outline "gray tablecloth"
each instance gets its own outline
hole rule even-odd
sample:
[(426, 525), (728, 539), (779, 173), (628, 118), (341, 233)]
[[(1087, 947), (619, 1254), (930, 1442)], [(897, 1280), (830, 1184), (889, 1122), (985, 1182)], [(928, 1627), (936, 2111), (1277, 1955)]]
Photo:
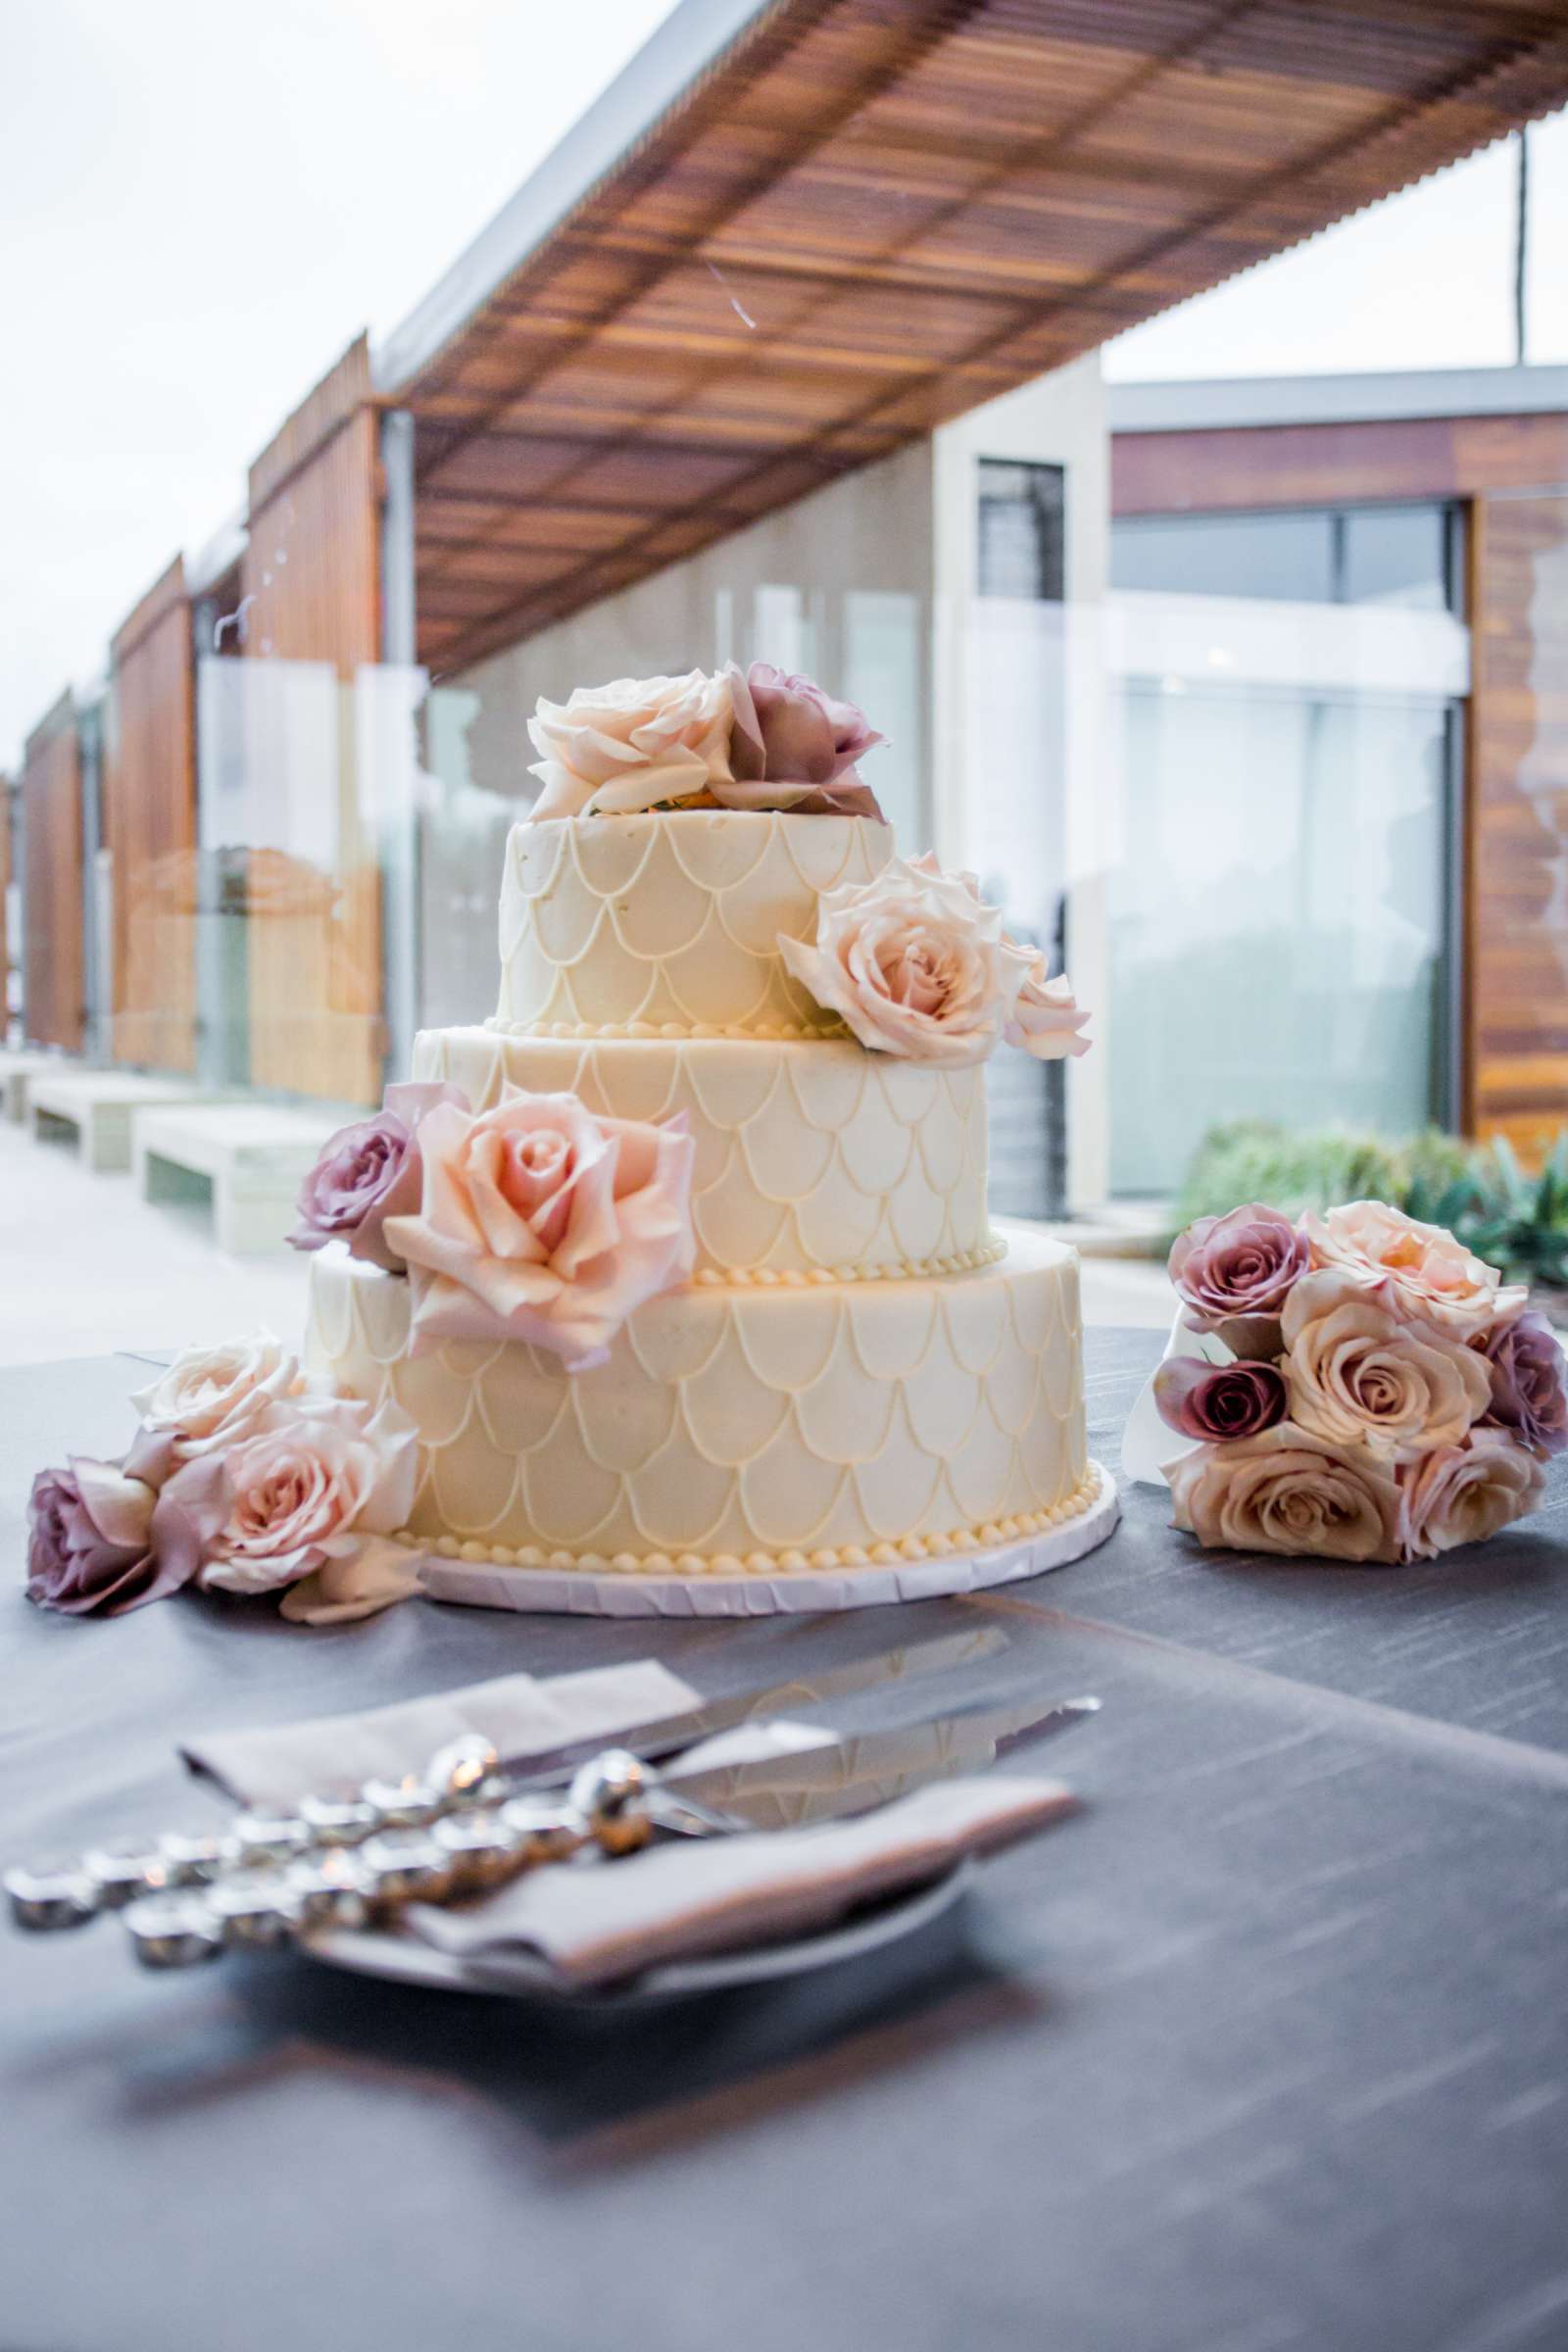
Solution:
[[(8, 2352), (252, 2352), (294, 2344), (345, 2352), (956, 2352), (966, 2345), (1091, 2352), (1503, 2352), (1568, 2344), (1568, 1482), (1558, 1471), (1546, 1510), (1486, 1550), (1420, 1570), (1365, 1572), (1210, 1561), (1164, 1528), (1164, 1497), (1134, 1489), (1119, 1535), (1092, 1558), (1028, 1586), (900, 1614), (899, 1634), (988, 1621), (1009, 1640), (955, 1690), (1100, 1691), (1102, 1716), (1045, 1754), (1090, 1800), (1080, 1820), (992, 1867), (964, 1912), (874, 1963), (615, 2023), (378, 1986), (301, 1960), (241, 1964), (168, 1982), (133, 1975), (111, 1929), (64, 1941), (0, 1938), (0, 2345)], [(106, 1625), (53, 1620), (0, 1595), (0, 1713), (8, 1854), (69, 1850), (93, 1834), (200, 1816), (171, 1750), (176, 1733), (368, 1704), (523, 1664), (542, 1672), (655, 1650), (710, 1692), (885, 1644), (890, 1613), (748, 1625), (631, 1626), (412, 1606), (365, 1626), (305, 1633), (257, 1605), (186, 1599)], [(20, 1510), (30, 1470), (71, 1450), (118, 1449), (138, 1367), (125, 1357), (0, 1375), (6, 1556), (20, 1569)], [(1151, 1334), (1089, 1335), (1095, 1450), (1115, 1468), (1119, 1423), (1156, 1346)]]

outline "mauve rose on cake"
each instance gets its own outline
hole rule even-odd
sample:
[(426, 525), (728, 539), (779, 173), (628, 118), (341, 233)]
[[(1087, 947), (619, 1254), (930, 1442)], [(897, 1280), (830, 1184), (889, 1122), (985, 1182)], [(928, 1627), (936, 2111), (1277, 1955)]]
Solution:
[(384, 1239), (387, 1218), (416, 1210), (421, 1194), (417, 1129), (422, 1118), (442, 1102), (468, 1108), (464, 1093), (450, 1084), (408, 1082), (387, 1087), (381, 1112), (337, 1131), (328, 1141), (303, 1183), (298, 1201), (299, 1222), (288, 1238), (294, 1248), (310, 1251), (341, 1240), (353, 1255), (396, 1272), (402, 1264)]
[(709, 788), (718, 806), (733, 808), (792, 810), (800, 814), (846, 814), (882, 821), (882, 811), (858, 771), (856, 761), (884, 740), (855, 705), (833, 699), (811, 680), (755, 661), (744, 673), (732, 662), (722, 674), (730, 685), (733, 714), (729, 748), (729, 777), (710, 777)]

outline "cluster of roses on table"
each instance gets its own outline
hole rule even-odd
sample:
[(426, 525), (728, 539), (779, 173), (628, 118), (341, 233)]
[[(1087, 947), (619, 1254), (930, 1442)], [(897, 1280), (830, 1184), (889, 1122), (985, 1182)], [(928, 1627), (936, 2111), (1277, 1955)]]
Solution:
[(1177, 1525), (1212, 1547), (1360, 1562), (1410, 1562), (1487, 1538), (1539, 1503), (1545, 1460), (1568, 1446), (1568, 1395), (1562, 1350), (1546, 1319), (1527, 1309), (1527, 1294), (1470, 1253), (1453, 1235), (1380, 1201), (1362, 1200), (1294, 1220), (1257, 1202), (1195, 1223), (1175, 1242), (1168, 1264), (1189, 1332), (1219, 1341), (1228, 1362), (1172, 1353), (1155, 1376), (1154, 1398), (1163, 1419), (1190, 1446), (1166, 1467)]

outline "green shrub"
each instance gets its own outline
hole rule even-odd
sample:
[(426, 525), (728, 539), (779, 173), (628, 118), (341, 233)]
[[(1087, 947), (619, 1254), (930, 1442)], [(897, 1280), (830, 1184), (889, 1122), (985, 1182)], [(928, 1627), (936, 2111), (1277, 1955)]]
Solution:
[(1381, 1138), (1346, 1129), (1293, 1131), (1267, 1120), (1243, 1120), (1216, 1127), (1203, 1138), (1187, 1172), (1175, 1209), (1181, 1227), (1199, 1216), (1221, 1214), (1250, 1200), (1265, 1202), (1291, 1215), (1359, 1198), (1398, 1199), (1405, 1185), (1396, 1151)]
[(1429, 1197), (1418, 1190), (1405, 1204), (1411, 1212), (1450, 1226), (1478, 1256), (1502, 1268), (1512, 1279), (1568, 1290), (1568, 1131), (1565, 1127), (1539, 1177), (1525, 1174), (1505, 1139), (1500, 1138), (1473, 1155), (1466, 1177), (1428, 1205)]
[(1175, 1208), (1179, 1226), (1199, 1216), (1220, 1214), (1249, 1200), (1264, 1201), (1291, 1215), (1364, 1197), (1387, 1200), (1421, 1219), (1450, 1228), (1480, 1256), (1517, 1280), (1568, 1288), (1568, 1129), (1564, 1130), (1539, 1178), (1526, 1175), (1504, 1140), (1478, 1151), (1433, 1128), (1399, 1142), (1347, 1129), (1292, 1131), (1276, 1123), (1251, 1119), (1215, 1127), (1203, 1138), (1189, 1168)]

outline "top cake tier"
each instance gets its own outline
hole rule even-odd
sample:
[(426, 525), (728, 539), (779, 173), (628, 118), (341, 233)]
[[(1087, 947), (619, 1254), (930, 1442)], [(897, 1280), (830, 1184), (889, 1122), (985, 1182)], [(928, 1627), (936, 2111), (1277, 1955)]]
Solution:
[(520, 822), (509, 837), (500, 911), (501, 982), (497, 1026), (543, 1034), (581, 1036), (648, 1035), (784, 1038), (838, 1034), (839, 1028), (788, 973), (776, 946), (779, 936), (814, 938), (819, 896), (841, 884), (867, 882), (893, 856), (892, 828), (868, 818), (720, 810), (682, 811)]

